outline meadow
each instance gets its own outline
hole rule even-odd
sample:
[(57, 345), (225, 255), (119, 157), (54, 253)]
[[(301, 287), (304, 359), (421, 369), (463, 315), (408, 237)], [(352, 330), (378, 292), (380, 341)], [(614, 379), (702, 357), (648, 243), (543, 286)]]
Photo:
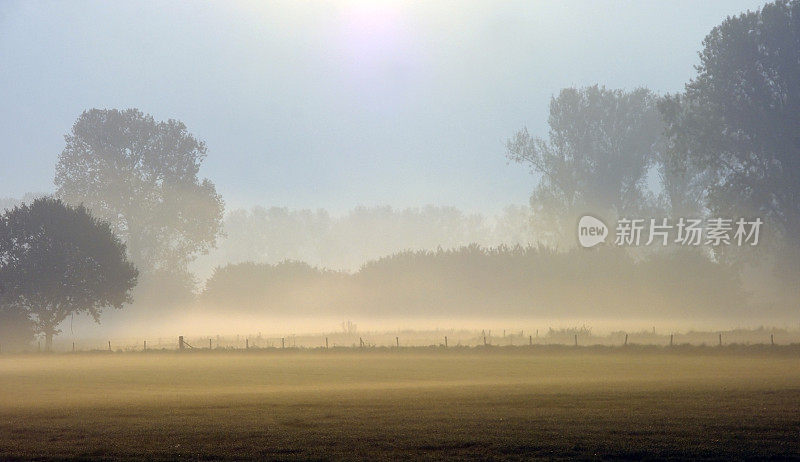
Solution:
[(795, 346), (658, 348), (652, 347), (526, 347), (213, 351), (0, 355), (0, 459), (113, 459), (190, 460), (429, 459), (708, 459), (729, 460), (755, 458), (800, 459), (800, 350)]

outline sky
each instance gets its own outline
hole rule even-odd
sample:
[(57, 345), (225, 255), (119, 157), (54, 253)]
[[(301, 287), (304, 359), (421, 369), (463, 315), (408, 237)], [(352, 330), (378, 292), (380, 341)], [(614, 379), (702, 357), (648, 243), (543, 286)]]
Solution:
[(537, 179), (523, 166), (507, 163), (504, 142), (523, 126), (536, 136), (547, 136), (548, 101), (564, 87), (598, 84), (611, 88), (647, 87), (658, 93), (677, 92), (692, 77), (704, 36), (727, 16), (758, 8), (764, 1), (706, 1), (412, 2), (84, 2), (4, 2), (0, 3), (0, 197), (20, 197), (29, 192), (52, 192), (56, 160), (64, 145), (64, 137), (82, 111), (92, 108), (137, 108), (159, 120), (180, 119), (209, 149), (200, 174), (212, 180), (230, 208), (260, 205), (344, 211), (358, 205), (422, 206), (426, 204), (453, 205), (468, 211), (495, 213), (506, 205), (526, 203)]

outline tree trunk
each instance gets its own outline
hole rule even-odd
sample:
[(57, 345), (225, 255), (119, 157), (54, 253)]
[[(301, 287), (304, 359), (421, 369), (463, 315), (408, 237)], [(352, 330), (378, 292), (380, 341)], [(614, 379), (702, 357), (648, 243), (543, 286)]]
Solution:
[(46, 331), (45, 334), (45, 352), (52, 352), (52, 342), (54, 334), (52, 331)]

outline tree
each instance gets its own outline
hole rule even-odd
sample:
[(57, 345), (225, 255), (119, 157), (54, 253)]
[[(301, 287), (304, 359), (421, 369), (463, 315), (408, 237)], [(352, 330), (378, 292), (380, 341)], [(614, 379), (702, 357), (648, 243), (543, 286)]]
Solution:
[(657, 165), (659, 177), (662, 188), (660, 200), (660, 205), (672, 218), (687, 217), (697, 218), (703, 216), (706, 209), (706, 187), (710, 180), (709, 175), (697, 167), (688, 155), (685, 147), (671, 139), (665, 143), (664, 150), (660, 153)]
[(492, 243), (495, 245), (505, 244), (506, 245), (521, 245), (526, 246), (535, 244), (537, 241), (537, 237), (531, 225), (532, 217), (531, 210), (529, 206), (512, 205), (505, 206), (502, 212), (495, 217), (494, 227), (492, 233)]
[(206, 155), (206, 145), (189, 133), (182, 122), (175, 120), (158, 122), (136, 109), (120, 110), (92, 109), (83, 113), (72, 127), (71, 134), (65, 136), (66, 146), (60, 156), (56, 171), (57, 196), (72, 204), (84, 204), (96, 216), (108, 222), (116, 234), (126, 243), (130, 257), (143, 272), (166, 271), (180, 274), (186, 271), (187, 264), (197, 256), (214, 247), (221, 230), (223, 203), (212, 182), (207, 179), (198, 179), (199, 168)]
[(95, 218), (82, 206), (73, 209), (57, 199), (41, 198), (28, 205), (17, 206), (0, 216), (0, 307), (26, 313), (33, 322), (37, 333), (44, 334), (47, 351), (51, 349), (53, 336), (59, 333), (57, 326), (71, 314), (88, 313), (99, 323), (101, 311), (106, 307), (122, 308), (123, 304), (131, 302), (130, 291), (136, 284), (138, 272), (126, 258), (124, 245), (113, 233), (109, 225)]
[[(764, 222), (759, 247), (727, 247), (715, 249), (717, 258), (739, 263), (740, 270), (751, 272), (745, 280), (760, 280), (759, 272), (770, 272), (770, 284), (763, 282), (754, 287), (765, 297), (796, 307), (800, 274), (800, 0), (771, 2), (760, 9), (729, 18), (710, 32), (704, 40), (696, 76), (686, 85), (684, 93), (667, 97), (659, 106), (666, 122), (671, 156), (702, 178), (704, 205), (712, 216), (762, 218)], [(777, 281), (775, 290), (761, 290)]]
[(327, 271), (297, 261), (276, 264), (241, 263), (217, 268), (206, 284), (201, 299), (205, 308), (211, 311), (271, 315), (307, 315), (432, 316), (596, 316), (628, 315), (633, 316), (666, 317), (681, 314), (694, 319), (713, 317), (721, 319), (746, 312), (751, 306), (739, 279), (729, 266), (713, 260), (699, 248), (680, 248), (673, 252), (653, 253), (639, 259), (621, 247), (605, 246), (590, 252), (578, 248), (563, 252), (542, 246), (484, 248), (474, 244), (454, 249), (408, 250), (368, 261), (355, 273)]
[(17, 309), (11, 306), (0, 303), (0, 345), (4, 350), (23, 348), (28, 345), (34, 336), (34, 328), (33, 324), (25, 311)]
[(686, 156), (696, 170), (708, 176), (705, 186), (709, 210), (716, 215), (750, 214), (767, 219), (782, 229), (785, 238), (800, 245), (800, 118), (800, 1), (769, 3), (760, 10), (730, 17), (712, 30), (704, 40), (696, 77), (686, 85), (685, 93), (665, 98), (660, 107), (667, 125), (667, 131), (675, 156)]
[(535, 228), (548, 234), (550, 243), (571, 246), (573, 229), (579, 216), (587, 213), (604, 214), (610, 219), (619, 214), (634, 214), (640, 212), (647, 201), (646, 175), (656, 158), (660, 144), (663, 128), (657, 108), (657, 98), (645, 88), (629, 92), (594, 86), (579, 89), (567, 88), (550, 101), (549, 140), (532, 137), (525, 128), (521, 130), (507, 143), (507, 158), (528, 165), (532, 173), (540, 176), (539, 183), (531, 198)]

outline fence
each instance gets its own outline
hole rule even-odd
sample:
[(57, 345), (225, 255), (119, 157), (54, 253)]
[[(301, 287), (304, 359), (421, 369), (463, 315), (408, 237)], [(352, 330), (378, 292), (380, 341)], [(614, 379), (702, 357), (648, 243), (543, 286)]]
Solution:
[[(800, 343), (800, 330), (772, 329), (739, 329), (727, 331), (705, 332), (692, 331), (683, 333), (673, 332), (657, 333), (654, 327), (652, 331), (625, 332), (621, 331), (603, 335), (594, 335), (586, 328), (575, 329), (519, 330), (483, 330), (479, 331), (459, 330), (368, 332), (337, 332), (276, 337), (267, 337), (260, 334), (237, 335), (188, 336), (178, 335), (171, 337), (99, 339), (55, 339), (52, 350), (62, 352), (103, 351), (122, 352), (129, 351), (206, 350), (326, 349), (405, 348), (457, 348), (486, 346), (501, 347), (516, 347), (550, 345), (575, 346), (625, 346), (642, 345), (672, 347), (689, 346), (760, 345), (786, 345)], [(26, 351), (43, 351), (41, 341)], [(4, 351), (0, 343), (0, 355)]]

